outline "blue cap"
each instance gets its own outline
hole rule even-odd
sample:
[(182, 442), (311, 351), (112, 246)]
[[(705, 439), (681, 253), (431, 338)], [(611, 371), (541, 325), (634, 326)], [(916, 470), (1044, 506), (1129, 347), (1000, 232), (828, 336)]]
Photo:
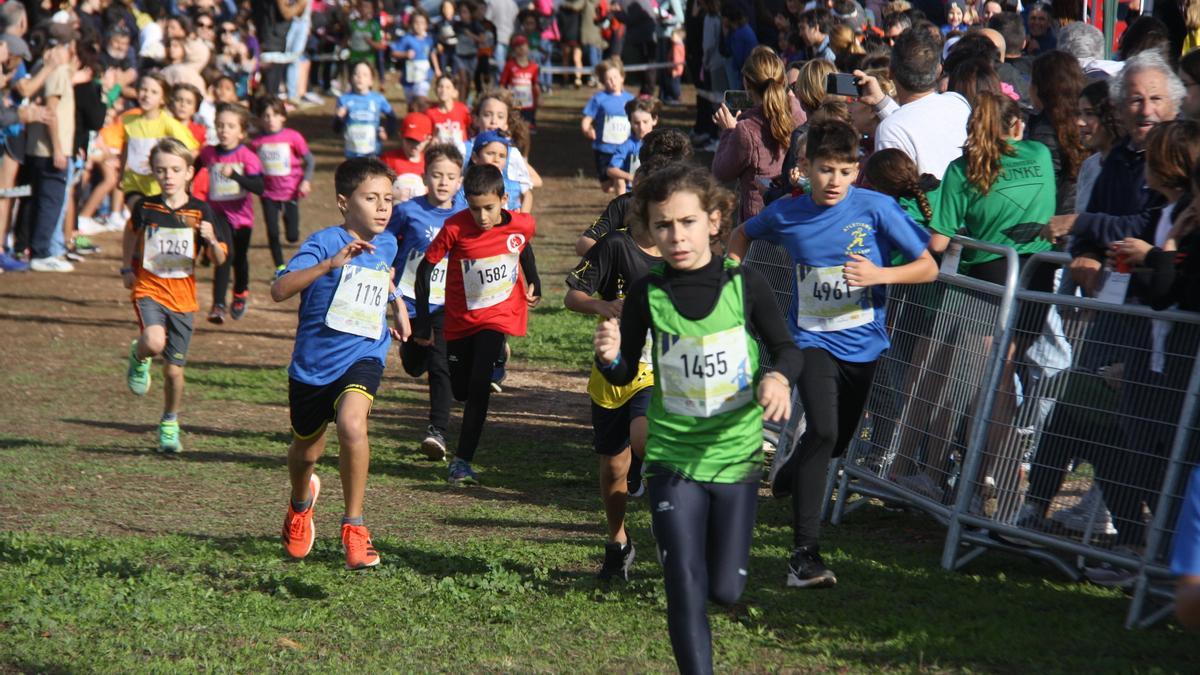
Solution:
[(477, 135), (473, 141), (473, 148), (481, 148), (490, 143), (501, 143), (506, 147), (511, 147), (512, 139), (500, 131), (494, 130), (488, 130)]

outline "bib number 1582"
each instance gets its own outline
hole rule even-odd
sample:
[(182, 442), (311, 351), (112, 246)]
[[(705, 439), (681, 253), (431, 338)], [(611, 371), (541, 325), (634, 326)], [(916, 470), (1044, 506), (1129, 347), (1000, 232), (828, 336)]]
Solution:
[(501, 264), (499, 265), (475, 270), (480, 284), (489, 284), (499, 282), (508, 276), (507, 265)]

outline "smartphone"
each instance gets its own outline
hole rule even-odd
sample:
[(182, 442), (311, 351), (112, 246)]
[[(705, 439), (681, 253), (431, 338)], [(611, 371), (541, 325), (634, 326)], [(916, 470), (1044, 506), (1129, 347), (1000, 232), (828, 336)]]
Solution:
[(751, 100), (748, 92), (744, 90), (727, 90), (724, 94), (723, 103), (735, 117), (743, 111), (753, 107), (753, 103)]
[(826, 93), (857, 98), (861, 96), (861, 89), (857, 83), (854, 75), (849, 73), (832, 73), (827, 76), (826, 87)]

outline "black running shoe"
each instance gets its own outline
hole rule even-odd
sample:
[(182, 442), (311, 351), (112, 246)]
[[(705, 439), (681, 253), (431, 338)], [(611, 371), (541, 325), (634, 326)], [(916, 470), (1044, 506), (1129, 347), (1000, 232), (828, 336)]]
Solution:
[(618, 577), (625, 581), (629, 580), (629, 574), (635, 559), (635, 547), (630, 539), (624, 544), (612, 542), (605, 544), (605, 555), (603, 564), (597, 575), (598, 579), (605, 581)]
[(835, 575), (824, 563), (821, 557), (817, 546), (795, 548), (789, 562), (787, 581), (788, 587), (809, 588), (829, 588), (835, 586), (837, 582)]

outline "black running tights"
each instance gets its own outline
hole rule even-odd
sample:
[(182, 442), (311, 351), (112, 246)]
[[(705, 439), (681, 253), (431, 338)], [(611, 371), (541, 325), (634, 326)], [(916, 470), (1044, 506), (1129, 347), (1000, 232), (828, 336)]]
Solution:
[(229, 258), (225, 263), (217, 267), (214, 273), (213, 290), (214, 303), (224, 305), (226, 301), (231, 269), (234, 277), (234, 294), (240, 294), (247, 291), (249, 282), (249, 264), (248, 257), (251, 240), (252, 228), (234, 228), (233, 233), (233, 249)]
[(464, 403), (463, 419), (455, 456), (459, 459), (470, 462), (476, 452), (486, 418), (491, 392), (491, 379), (495, 363), (503, 354), (506, 336), (498, 331), (485, 329), (467, 337), (447, 341), (446, 345), (451, 387), (454, 399)]
[(685, 675), (712, 673), (711, 637), (706, 604), (708, 600), (727, 606), (737, 601), (745, 587), (757, 502), (757, 482), (720, 484), (696, 482), (655, 466), (648, 482), (648, 494), (652, 508), (653, 533), (657, 541), (666, 589), (669, 633), (678, 668)]
[(821, 512), (826, 479), (831, 458), (842, 454), (849, 445), (860, 420), (872, 380), (876, 362), (861, 363), (842, 361), (822, 349), (803, 348), (804, 368), (797, 382), (807, 424), (791, 463), (794, 468), (792, 498), (794, 546), (812, 546), (818, 543)]
[(287, 242), (294, 244), (299, 240), (300, 217), (296, 200), (279, 201), (263, 198), (261, 202), (267, 231), (268, 243), (274, 264), (276, 268), (285, 263), (280, 238), (279, 220), (282, 214), (284, 225)]
[(411, 340), (401, 343), (400, 349), (402, 365), (408, 375), (415, 377), (428, 373), (428, 378), (430, 397), (430, 424), (444, 432), (448, 426), (451, 402), (451, 382), (447, 359), (447, 345), (443, 335), (444, 312), (440, 311), (430, 315), (431, 334), (435, 344), (428, 346), (422, 346)]

